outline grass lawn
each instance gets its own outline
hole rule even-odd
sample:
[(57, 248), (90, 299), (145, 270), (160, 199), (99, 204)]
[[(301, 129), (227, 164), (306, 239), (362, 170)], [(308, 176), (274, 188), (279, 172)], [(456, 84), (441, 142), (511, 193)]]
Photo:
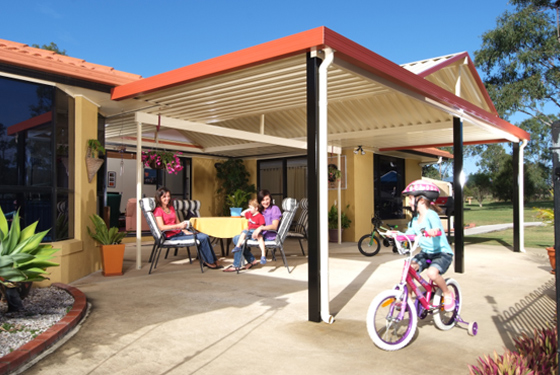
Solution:
[[(513, 223), (513, 206), (511, 202), (506, 203), (502, 202), (483, 202), (483, 208), (473, 202), (473, 204), (465, 204), (464, 221), (465, 225), (472, 223), (476, 226), (509, 223)], [(554, 228), (551, 224), (543, 227), (525, 227), (525, 247), (530, 248), (542, 248), (554, 245)], [(500, 231), (465, 237), (465, 244), (470, 244), (481, 243), (495, 245), (513, 246), (513, 230)], [(544, 201), (540, 202), (530, 202), (525, 204), (524, 211), (524, 218), (525, 222), (539, 222), (543, 219), (538, 218), (534, 208), (553, 208), (553, 201)]]

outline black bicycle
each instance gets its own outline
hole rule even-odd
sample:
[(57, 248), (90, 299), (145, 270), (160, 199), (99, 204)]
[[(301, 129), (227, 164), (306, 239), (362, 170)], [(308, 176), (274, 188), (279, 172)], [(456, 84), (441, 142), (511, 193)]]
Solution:
[[(392, 247), (392, 251), (396, 253), (398, 250), (396, 246), (393, 238), (388, 237), (378, 229), (382, 229), (384, 233), (388, 230), (395, 230), (399, 225), (390, 225), (383, 223), (377, 214), (372, 218), (373, 229), (372, 232), (361, 237), (358, 243), (358, 249), (363, 255), (368, 257), (376, 255), (380, 251), (381, 243), (380, 238), (383, 238), (383, 245), (386, 247)], [(383, 227), (385, 224), (387, 228)]]

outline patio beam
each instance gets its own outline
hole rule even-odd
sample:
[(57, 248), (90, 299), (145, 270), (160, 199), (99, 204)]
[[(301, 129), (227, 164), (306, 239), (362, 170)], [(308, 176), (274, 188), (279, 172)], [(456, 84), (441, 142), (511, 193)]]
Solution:
[(462, 119), (458, 117), (454, 117), (453, 121), (454, 161), (453, 183), (454, 195), (454, 239), (455, 265), (455, 272), (460, 273), (464, 273), (464, 226), (463, 203), (463, 187), (464, 183), (463, 160), (463, 123)]
[[(242, 140), (253, 139), (260, 139), (263, 143), (306, 150), (307, 148), (307, 142), (296, 139), (291, 139), (272, 136), (267, 135), (263, 135), (257, 132), (251, 132), (200, 123), (182, 120), (161, 116), (161, 126), (179, 130), (206, 134)], [(145, 124), (158, 125), (158, 115), (141, 112), (135, 114), (137, 122), (141, 122)]]

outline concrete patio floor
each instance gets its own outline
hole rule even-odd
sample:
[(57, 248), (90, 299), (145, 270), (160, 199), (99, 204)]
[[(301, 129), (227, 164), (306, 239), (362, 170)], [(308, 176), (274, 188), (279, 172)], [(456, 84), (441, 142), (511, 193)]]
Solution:
[[(135, 244), (127, 245), (124, 276), (104, 277), (98, 272), (71, 284), (85, 293), (91, 305), (90, 314), (76, 334), (51, 354), (23, 373), (28, 374), (264, 374), (411, 374), (420, 372), (434, 374), (468, 374), (468, 364), (476, 364), (478, 356), (513, 347), (512, 337), (555, 322), (555, 281), (544, 249), (528, 249), (526, 253), (514, 253), (508, 248), (497, 246), (470, 245), (465, 247), (465, 274), (447, 272), (446, 276), (455, 278), (461, 285), (464, 302), (461, 315), (465, 320), (479, 322), (479, 334), (474, 337), (469, 336), (466, 329), (457, 327), (445, 332), (437, 330), (430, 316), (420, 322), (415, 338), (407, 347), (397, 352), (386, 352), (375, 347), (367, 334), (365, 318), (369, 304), (378, 293), (392, 287), (399, 279), (403, 258), (384, 247), (377, 256), (367, 258), (360, 254), (355, 243), (330, 244), (330, 307), (336, 321), (332, 324), (308, 322), (307, 259), (301, 255), (297, 241), (290, 240), (287, 246), (288, 262), (295, 269), (289, 275), (280, 259), (236, 275), (208, 269), (202, 274), (197, 263), (189, 264), (184, 260), (186, 251), (181, 249), (178, 256), (160, 260), (160, 266), (149, 276), (147, 259), (152, 245), (143, 245), (144, 268), (135, 270)], [(222, 260), (225, 266), (233, 261), (230, 257)]]

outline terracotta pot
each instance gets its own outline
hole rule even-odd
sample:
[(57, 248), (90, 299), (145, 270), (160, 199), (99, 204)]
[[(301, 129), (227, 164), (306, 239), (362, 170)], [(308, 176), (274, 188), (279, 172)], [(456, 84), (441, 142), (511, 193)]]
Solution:
[(552, 268), (551, 273), (554, 274), (555, 274), (556, 267), (556, 263), (555, 248), (553, 247), (547, 247), (546, 249), (548, 253), (550, 263)]
[(123, 274), (123, 261), (125, 248), (125, 244), (118, 244), (116, 245), (101, 245), (102, 263), (104, 276), (114, 276)]

